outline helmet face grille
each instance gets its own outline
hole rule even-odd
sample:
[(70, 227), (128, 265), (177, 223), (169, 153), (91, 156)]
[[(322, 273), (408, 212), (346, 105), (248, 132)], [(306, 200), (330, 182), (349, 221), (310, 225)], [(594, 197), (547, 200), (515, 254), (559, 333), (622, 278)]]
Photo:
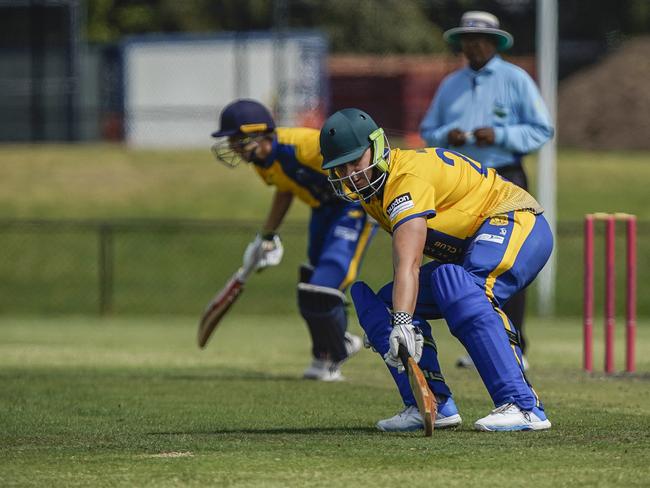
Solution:
[[(390, 146), (383, 129), (379, 128), (370, 135), (372, 156), (371, 164), (365, 169), (345, 175), (341, 171), (345, 166), (344, 164), (329, 170), (329, 180), (336, 194), (341, 198), (348, 201), (355, 201), (361, 199), (367, 201), (375, 195), (382, 189), (387, 177), (390, 158)], [(354, 179), (366, 183), (361, 185), (355, 183)]]
[(239, 137), (234, 136), (217, 138), (217, 141), (212, 145), (211, 150), (216, 160), (221, 163), (231, 168), (234, 168), (243, 162), (251, 162), (254, 156), (255, 150), (264, 136), (263, 134), (256, 134), (251, 136)]
[[(356, 201), (360, 199), (367, 201), (381, 190), (388, 173), (382, 172), (376, 177), (372, 176), (374, 164), (365, 170), (352, 173), (348, 176), (339, 178), (334, 169), (330, 171), (329, 180), (335, 192), (338, 197), (348, 201)], [(367, 181), (368, 184), (358, 187), (351, 178), (360, 175)]]

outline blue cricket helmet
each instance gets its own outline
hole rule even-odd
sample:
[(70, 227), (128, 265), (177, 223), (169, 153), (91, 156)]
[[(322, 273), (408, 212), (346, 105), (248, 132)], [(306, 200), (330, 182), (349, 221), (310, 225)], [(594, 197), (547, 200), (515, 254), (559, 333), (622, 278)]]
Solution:
[(237, 135), (245, 135), (255, 133), (262, 133), (271, 132), (276, 128), (275, 123), (268, 109), (260, 103), (251, 99), (241, 99), (228, 104), (221, 113), (220, 118), (220, 129), (212, 133), (212, 137), (223, 137)]

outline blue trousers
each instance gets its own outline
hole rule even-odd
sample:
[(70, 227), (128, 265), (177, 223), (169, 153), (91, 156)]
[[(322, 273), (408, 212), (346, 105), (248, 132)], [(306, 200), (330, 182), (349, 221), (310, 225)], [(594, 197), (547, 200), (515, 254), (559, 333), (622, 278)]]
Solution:
[(308, 258), (310, 264), (314, 269), (309, 282), (311, 284), (333, 288), (343, 291), (355, 280), (364, 254), (376, 231), (376, 224), (370, 222), (367, 216), (358, 203), (343, 203), (334, 205), (323, 206), (312, 210), (309, 226)]

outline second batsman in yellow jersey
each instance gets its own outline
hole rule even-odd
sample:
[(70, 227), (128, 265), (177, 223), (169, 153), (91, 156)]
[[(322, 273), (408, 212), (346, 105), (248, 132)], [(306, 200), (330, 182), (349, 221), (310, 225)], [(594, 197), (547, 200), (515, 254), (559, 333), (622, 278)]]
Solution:
[(282, 243), (277, 232), (295, 197), (312, 208), (308, 228), (307, 264), (301, 265), (297, 289), (298, 306), (312, 338), (312, 362), (303, 374), (303, 378), (327, 381), (338, 381), (342, 379), (341, 364), (361, 348), (361, 339), (347, 331), (346, 289), (355, 278), (366, 250), (376, 230), (376, 224), (369, 219), (358, 202), (346, 202), (338, 199), (328, 181), (327, 172), (321, 168), (322, 160), (319, 148), (319, 131), (303, 127), (277, 127), (268, 109), (255, 100), (241, 99), (226, 106), (220, 116), (220, 129), (212, 134), (216, 139), (213, 150), (218, 160), (232, 167), (244, 163), (251, 166), (267, 185), (275, 187), (275, 194), (262, 230), (248, 246), (244, 255), (244, 267), (254, 266), (259, 270), (279, 264), (283, 253)]
[[(321, 128), (320, 141), (324, 169), (330, 170), (330, 180), (337, 194), (343, 199), (359, 200), (367, 212), (391, 235), (394, 279), (376, 294), (363, 282), (354, 283), (351, 291), (360, 323), (373, 347), (381, 354), (396, 382), (405, 406), (404, 410), (395, 416), (378, 422), (377, 427), (384, 431), (406, 431), (422, 428), (422, 421), (406, 377), (399, 370), (398, 346), (403, 345), (420, 365), (438, 402), (437, 428), (461, 424), (460, 413), (442, 373), (428, 320), (444, 318), (451, 332), (463, 345), (472, 359), (494, 403), (494, 410), (473, 424), (478, 431), (543, 430), (551, 427), (543, 406), (524, 374), (518, 333), (501, 308), (512, 295), (532, 282), (550, 256), (553, 238), (541, 207), (531, 195), (465, 155), (441, 148), (410, 150), (391, 149), (385, 134), (367, 113), (357, 109), (344, 109), (332, 115)], [(433, 260), (422, 266), (422, 255), (429, 256)]]

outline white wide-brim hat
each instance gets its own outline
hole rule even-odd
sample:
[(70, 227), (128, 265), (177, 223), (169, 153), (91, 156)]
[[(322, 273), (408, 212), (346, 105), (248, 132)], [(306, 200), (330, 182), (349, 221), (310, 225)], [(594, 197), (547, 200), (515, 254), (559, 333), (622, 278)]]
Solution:
[(497, 49), (500, 51), (508, 49), (513, 45), (514, 41), (513, 36), (509, 33), (503, 30), (499, 29), (500, 24), (498, 18), (492, 14), (482, 11), (469, 11), (464, 13), (461, 19), (460, 26), (448, 30), (444, 32), (443, 37), (447, 42), (457, 47), (460, 47), (460, 37), (465, 34), (482, 34), (494, 36), (497, 40)]

